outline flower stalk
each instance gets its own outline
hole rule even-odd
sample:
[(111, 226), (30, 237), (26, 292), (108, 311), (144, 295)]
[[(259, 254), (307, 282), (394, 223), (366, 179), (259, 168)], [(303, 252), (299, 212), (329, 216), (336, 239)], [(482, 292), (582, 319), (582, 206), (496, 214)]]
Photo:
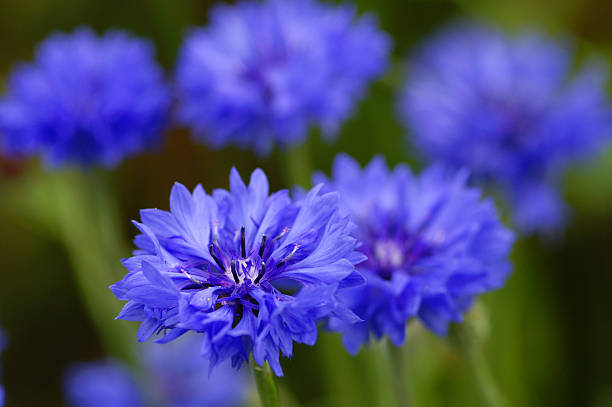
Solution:
[(266, 361), (264, 366), (258, 365), (255, 361), (251, 353), (249, 362), (254, 379), (261, 404), (262, 407), (280, 407), (280, 399), (277, 384), (276, 385), (274, 374)]
[(482, 339), (486, 334), (487, 324), (484, 306), (477, 302), (472, 313), (462, 324), (458, 324), (454, 326), (450, 333), (450, 338), (455, 345), (457, 349), (462, 355), (478, 388), (482, 399), (487, 407), (506, 407), (509, 405), (497, 384), (487, 364), (482, 347)]
[(396, 402), (399, 407), (410, 407), (410, 394), (408, 388), (409, 384), (407, 370), (406, 372), (405, 353), (405, 347), (400, 347), (394, 346), (389, 340), (385, 340), (387, 347), (390, 361), (392, 378), (391, 378)]
[(127, 325), (113, 320), (120, 309), (108, 287), (113, 282), (121, 267), (119, 260), (127, 254), (123, 249), (120, 233), (117, 229), (117, 216), (112, 193), (103, 174), (62, 171), (51, 175), (50, 179), (56, 207), (54, 212), (59, 232), (59, 237), (64, 245), (70, 260), (75, 279), (85, 306), (102, 340), (110, 353), (129, 363), (134, 359), (130, 338), (132, 334)]

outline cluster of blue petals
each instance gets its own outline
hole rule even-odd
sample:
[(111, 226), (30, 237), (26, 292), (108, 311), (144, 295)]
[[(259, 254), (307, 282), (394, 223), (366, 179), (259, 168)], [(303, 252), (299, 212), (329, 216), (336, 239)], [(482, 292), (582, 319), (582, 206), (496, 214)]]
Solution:
[(71, 407), (142, 407), (150, 405), (172, 407), (237, 407), (244, 401), (248, 391), (247, 374), (232, 369), (228, 362), (215, 369), (214, 373), (209, 375), (208, 363), (204, 358), (194, 357), (200, 349), (200, 341), (193, 335), (187, 335), (171, 344), (163, 345), (150, 343), (144, 348), (140, 359), (146, 369), (139, 381), (129, 368), (115, 361), (105, 361), (75, 365), (69, 369), (64, 384), (67, 401)]
[(248, 1), (230, 6), (217, 6), (211, 13), (209, 26), (194, 30), (185, 42), (179, 57), (176, 79), (180, 100), (179, 119), (192, 128), (196, 136), (213, 147), (220, 147), (230, 144), (265, 154), (276, 144), (285, 146), (302, 141), (311, 125), (318, 125), (326, 136), (335, 136), (342, 122), (347, 119), (354, 108), (355, 102), (363, 96), (369, 82), (385, 71), (391, 46), (390, 38), (378, 29), (375, 17), (371, 15), (357, 17), (354, 6), (334, 6), (311, 0), (270, 0), (263, 2)]
[(54, 34), (44, 41), (36, 50), (34, 63), (17, 65), (7, 84), (8, 93), (0, 101), (0, 150), (11, 156), (41, 155), (49, 166), (55, 167), (66, 165), (90, 166), (94, 165), (115, 166), (125, 158), (139, 153), (158, 144), (167, 119), (170, 100), (169, 90), (164, 82), (161, 68), (154, 61), (153, 48), (147, 41), (134, 38), (123, 32), (113, 31), (99, 37), (91, 29), (81, 28), (70, 34)]
[(572, 52), (567, 44), (552, 41), (532, 32), (511, 38), (490, 27), (458, 23), (444, 30), (420, 48), (416, 54), (398, 107), (406, 125), (411, 131), (414, 142), (428, 157), (456, 167), (468, 167), (476, 180), (487, 185), (493, 185), (503, 191), (514, 210), (515, 223), (525, 233), (540, 231), (546, 232), (560, 228), (565, 220), (567, 209), (557, 190), (564, 171), (569, 164), (600, 150), (612, 132), (612, 112), (606, 100), (605, 89), (606, 71), (599, 62), (590, 61), (574, 75)]
[(170, 212), (156, 209), (141, 210), (141, 222), (134, 223), (142, 233), (134, 239), (139, 249), (123, 263), (130, 273), (110, 288), (119, 299), (128, 301), (118, 318), (142, 322), (138, 334), (140, 342), (158, 334), (158, 342), (168, 342), (189, 331), (201, 332), (203, 356), (209, 359), (211, 368), (228, 358), (238, 368), (252, 352), (256, 362), (261, 365), (267, 360), (276, 374), (281, 376), (280, 353), (291, 358), (293, 342), (313, 345), (317, 338), (317, 322), (330, 316), (351, 323), (359, 319), (337, 300), (337, 293), (348, 286), (363, 282), (362, 277), (355, 271), (354, 264), (364, 260), (364, 255), (356, 251), (356, 239), (351, 236), (352, 226), (347, 218), (339, 213), (338, 195), (334, 193), (320, 194), (320, 186), (314, 188), (300, 200), (292, 200), (285, 189), (270, 195), (267, 178), (261, 170), (254, 171), (247, 187), (234, 168), (230, 176), (230, 190), (214, 190), (210, 196), (198, 185), (191, 194), (182, 184), (175, 184), (170, 195)]
[(353, 234), (361, 243), (359, 250), (369, 258), (357, 267), (366, 279), (366, 284), (344, 290), (340, 298), (363, 320), (355, 324), (347, 324), (334, 318), (330, 322), (330, 328), (343, 332), (343, 341), (348, 351), (354, 353), (374, 335), (377, 339), (386, 334), (394, 345), (400, 346), (404, 342), (406, 325), (410, 318), (415, 317), (440, 336), (446, 334), (450, 322), (461, 322), (463, 313), (469, 308), (477, 295), (501, 287), (512, 268), (507, 258), (514, 238), (513, 233), (499, 221), (493, 202), (489, 199), (481, 200), (480, 190), (466, 187), (467, 172), (450, 172), (439, 166), (431, 166), (419, 176), (413, 175), (408, 167), (400, 165), (390, 172), (382, 158), (376, 158), (363, 170), (348, 156), (340, 155), (335, 159), (332, 180), (317, 174), (314, 179), (325, 183), (325, 190), (335, 190), (340, 194), (342, 210), (357, 224)]

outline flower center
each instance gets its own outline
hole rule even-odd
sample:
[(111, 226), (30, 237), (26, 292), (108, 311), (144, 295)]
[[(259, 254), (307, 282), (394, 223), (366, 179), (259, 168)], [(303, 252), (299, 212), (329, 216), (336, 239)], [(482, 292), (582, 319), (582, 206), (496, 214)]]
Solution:
[(243, 225), (239, 233), (238, 246), (236, 250), (222, 250), (219, 244), (218, 234), (215, 230), (213, 241), (208, 247), (209, 252), (219, 269), (223, 273), (236, 284), (241, 285), (248, 279), (251, 283), (256, 284), (260, 282), (266, 272), (266, 264), (264, 258), (268, 240), (266, 234), (262, 235), (261, 243), (258, 250), (251, 253), (247, 253), (246, 242), (246, 230)]
[[(275, 239), (269, 239), (267, 235), (263, 234), (259, 244), (251, 248), (247, 248), (246, 230), (244, 226), (232, 236), (220, 236), (215, 228), (213, 242), (209, 244), (208, 249), (214, 263), (207, 268), (207, 280), (226, 286), (249, 284), (259, 284), (266, 275), (269, 266), (278, 269), (284, 266), (296, 253), (301, 246), (296, 243), (283, 259), (277, 262), (269, 259), (270, 255), (274, 250), (276, 242), (288, 232), (290, 228), (285, 228)], [(188, 276), (193, 280), (185, 270)]]
[(377, 241), (374, 245), (374, 255), (377, 261), (381, 267), (386, 268), (395, 268), (399, 267), (403, 264), (404, 260), (404, 256), (403, 249), (398, 243), (393, 240), (383, 240)]
[(431, 247), (418, 239), (401, 233), (397, 235), (381, 237), (381, 236), (371, 237), (371, 245), (365, 244), (361, 247), (361, 251), (368, 256), (368, 260), (363, 264), (367, 267), (385, 279), (390, 279), (394, 272), (399, 271), (410, 273), (416, 273), (415, 264), (424, 257), (431, 255)]

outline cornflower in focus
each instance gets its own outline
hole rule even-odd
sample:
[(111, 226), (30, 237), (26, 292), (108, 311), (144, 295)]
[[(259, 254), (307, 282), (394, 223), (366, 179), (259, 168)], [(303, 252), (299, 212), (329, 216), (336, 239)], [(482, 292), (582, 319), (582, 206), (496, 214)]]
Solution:
[(194, 335), (188, 335), (169, 345), (148, 344), (144, 348), (140, 358), (145, 369), (139, 381), (129, 368), (115, 361), (105, 361), (75, 365), (68, 372), (65, 382), (65, 393), (71, 407), (107, 406), (118, 407), (135, 407), (152, 405), (170, 407), (235, 407), (241, 405), (247, 395), (248, 389), (247, 374), (235, 371), (227, 362), (220, 366), (210, 375), (207, 360), (193, 355), (199, 351), (200, 343)]
[(311, 125), (319, 126), (326, 137), (336, 136), (340, 126), (351, 114), (357, 101), (363, 97), (368, 84), (385, 70), (391, 45), (389, 37), (378, 29), (375, 17), (370, 14), (357, 18), (354, 6), (327, 5), (313, 0), (270, 0), (265, 2), (249, 1), (230, 6), (218, 6), (211, 12), (209, 26), (194, 30), (186, 40), (180, 53), (176, 75), (180, 101), (179, 120), (193, 129), (195, 136), (215, 148), (231, 145), (252, 149), (261, 154), (268, 154), (274, 145), (289, 146), (303, 141)]
[(160, 335), (159, 342), (168, 342), (191, 330), (201, 333), (203, 356), (209, 359), (211, 368), (230, 357), (235, 368), (247, 361), (251, 352), (259, 366), (268, 361), (275, 374), (281, 376), (280, 353), (292, 357), (293, 341), (312, 345), (317, 341), (317, 321), (332, 316), (348, 323), (357, 322), (357, 317), (338, 301), (336, 293), (348, 286), (364, 282), (354, 268), (354, 264), (365, 259), (356, 249), (356, 240), (350, 235), (351, 226), (347, 218), (339, 214), (337, 193), (320, 194), (320, 186), (312, 189), (303, 199), (293, 201), (285, 190), (270, 194), (267, 178), (260, 169), (253, 172), (249, 186), (245, 185), (235, 168), (230, 176), (230, 190), (216, 190), (209, 196), (200, 185), (191, 194), (182, 184), (175, 184), (170, 195), (170, 212), (155, 209), (141, 210), (142, 223), (133, 222), (142, 233), (134, 240), (139, 249), (123, 263), (130, 273), (110, 288), (120, 300), (128, 301), (118, 318), (142, 322), (137, 337), (142, 342), (154, 335)]
[(404, 342), (407, 322), (415, 316), (428, 328), (439, 335), (445, 335), (450, 322), (461, 322), (463, 313), (468, 310), (476, 296), (502, 286), (511, 270), (508, 256), (513, 240), (513, 233), (502, 225), (497, 216), (493, 202), (489, 199), (481, 200), (480, 190), (466, 187), (467, 172), (450, 173), (439, 166), (431, 166), (419, 176), (413, 175), (407, 166), (400, 165), (390, 172), (382, 158), (376, 158), (363, 170), (349, 156), (341, 155), (335, 159), (332, 178), (328, 180), (322, 175), (315, 175), (315, 182), (325, 182), (324, 190), (334, 190), (340, 194), (342, 209), (357, 226), (353, 234), (361, 243), (359, 250), (369, 258), (357, 267), (366, 279), (366, 284), (345, 290), (340, 298), (364, 321), (351, 325), (332, 319), (329, 327), (344, 333), (343, 338), (346, 349), (353, 353), (370, 340), (371, 334), (380, 339), (384, 334), (398, 347)]
[(34, 63), (17, 65), (7, 83), (8, 93), (0, 101), (0, 147), (6, 155), (17, 156), (41, 155), (47, 164), (53, 167), (68, 165), (90, 166), (99, 165), (110, 167), (118, 164), (126, 157), (135, 155), (158, 144), (168, 116), (169, 102), (169, 91), (163, 80), (162, 71), (153, 58), (153, 49), (150, 43), (119, 31), (111, 31), (100, 37), (88, 28), (80, 28), (69, 34), (55, 34), (46, 39), (36, 50)]
[(491, 27), (464, 24), (452, 26), (435, 36), (421, 47), (415, 56), (400, 102), (400, 114), (411, 134), (414, 144), (428, 157), (452, 166), (469, 168), (476, 182), (497, 187), (505, 194), (513, 210), (515, 223), (524, 233), (555, 231), (563, 226), (568, 210), (557, 190), (564, 172), (571, 163), (588, 157), (601, 150), (611, 134), (612, 114), (605, 95), (606, 74), (601, 64), (591, 61), (574, 74), (572, 51), (566, 44), (552, 41), (534, 33), (525, 33), (512, 39)]

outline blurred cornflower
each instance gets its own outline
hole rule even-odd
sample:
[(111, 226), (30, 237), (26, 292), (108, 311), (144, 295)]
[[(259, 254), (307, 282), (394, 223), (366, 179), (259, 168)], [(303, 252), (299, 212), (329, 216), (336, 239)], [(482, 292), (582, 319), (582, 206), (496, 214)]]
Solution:
[(463, 313), (469, 308), (477, 295), (501, 287), (511, 270), (508, 256), (513, 240), (513, 233), (502, 225), (497, 216), (493, 202), (489, 199), (481, 200), (480, 190), (466, 187), (467, 171), (451, 172), (439, 166), (431, 166), (419, 176), (413, 175), (408, 167), (401, 165), (390, 171), (381, 157), (377, 157), (363, 170), (349, 156), (339, 155), (334, 162), (332, 179), (328, 180), (321, 174), (315, 175), (315, 182), (325, 182), (324, 190), (335, 190), (340, 194), (343, 213), (348, 213), (357, 226), (353, 233), (361, 243), (359, 250), (369, 258), (357, 267), (366, 279), (366, 284), (345, 290), (340, 298), (364, 321), (352, 325), (333, 319), (329, 322), (332, 329), (342, 331), (345, 346), (352, 354), (370, 340), (371, 333), (378, 339), (385, 335), (398, 347), (404, 342), (407, 321), (416, 316), (427, 328), (440, 335), (445, 335), (450, 322), (461, 322)]
[(211, 373), (209, 369), (209, 364), (207, 360), (198, 356), (201, 346), (201, 341), (196, 334), (188, 334), (169, 344), (148, 343), (144, 350), (143, 361), (150, 381), (152, 385), (147, 387), (149, 392), (156, 392), (151, 397), (161, 402), (157, 404), (169, 407), (229, 407), (242, 405), (248, 393), (249, 387), (248, 376), (244, 370), (238, 371), (232, 368), (229, 362), (222, 363)]
[(67, 373), (64, 384), (65, 392), (69, 405), (73, 407), (145, 407), (145, 401), (139, 388), (139, 384), (128, 368), (116, 361), (109, 360), (93, 363), (85, 363), (72, 366)]
[(140, 379), (127, 367), (115, 361), (106, 361), (74, 365), (68, 372), (65, 382), (65, 392), (71, 407), (107, 406), (118, 407), (136, 407), (150, 405), (170, 407), (230, 407), (240, 405), (245, 399), (248, 389), (247, 376), (242, 372), (236, 372), (227, 362), (216, 369), (213, 374), (209, 374), (208, 362), (204, 359), (193, 355), (199, 351), (200, 343), (194, 336), (187, 335), (170, 345), (148, 344), (144, 348), (140, 358), (145, 368)]
[(176, 75), (180, 101), (179, 120), (191, 127), (196, 137), (217, 148), (230, 144), (253, 149), (260, 154), (267, 154), (275, 144), (287, 147), (304, 140), (311, 125), (319, 126), (326, 137), (336, 136), (342, 122), (349, 117), (357, 101), (363, 97), (368, 83), (385, 71), (391, 46), (390, 38), (377, 27), (376, 18), (370, 14), (358, 18), (353, 5), (334, 6), (311, 0), (270, 0), (263, 2), (248, 1), (230, 6), (217, 6), (211, 13), (209, 26), (194, 30), (185, 41), (180, 54)]
[[(4, 349), (6, 344), (6, 337), (3, 331), (0, 328), (0, 352), (1, 354)], [(4, 389), (2, 385), (0, 385), (0, 407), (4, 406), (4, 401), (5, 397), (4, 396)], [(2, 375), (1, 363), (0, 366), (0, 379)]]
[(317, 321), (332, 316), (349, 323), (359, 319), (337, 300), (336, 291), (364, 281), (353, 266), (365, 257), (355, 250), (356, 240), (350, 236), (351, 226), (347, 218), (339, 214), (338, 197), (335, 193), (319, 194), (320, 186), (314, 188), (300, 200), (292, 200), (286, 190), (269, 195), (268, 179), (261, 170), (254, 171), (247, 187), (234, 168), (230, 176), (230, 190), (216, 190), (209, 196), (200, 185), (191, 193), (181, 184), (175, 184), (170, 195), (170, 212), (154, 209), (141, 210), (142, 223), (133, 222), (142, 233), (135, 238), (135, 243), (140, 249), (123, 262), (129, 273), (110, 288), (119, 299), (128, 301), (118, 318), (142, 322), (137, 337), (142, 342), (156, 334), (160, 335), (159, 342), (168, 342), (191, 330), (202, 333), (202, 355), (209, 359), (211, 368), (230, 357), (233, 366), (240, 367), (252, 351), (255, 361), (262, 366), (267, 359), (276, 375), (282, 375), (279, 352), (291, 358), (293, 341), (313, 345), (317, 338)]
[(159, 143), (161, 134), (167, 119), (170, 97), (161, 70), (154, 60), (154, 50), (150, 43), (119, 31), (111, 31), (100, 37), (88, 28), (80, 28), (69, 34), (53, 34), (37, 47), (34, 63), (17, 65), (8, 82), (8, 93), (0, 101), (0, 147), (7, 155), (22, 156), (40, 154), (48, 165), (55, 167), (66, 165), (89, 166), (93, 165), (114, 166), (126, 157), (135, 155)]
[(491, 27), (465, 24), (452, 25), (428, 41), (416, 53), (400, 102), (399, 111), (406, 125), (411, 131), (414, 144), (428, 157), (455, 167), (468, 167), (477, 183), (498, 187), (512, 205), (516, 224), (524, 233), (554, 231), (563, 226), (567, 209), (556, 189), (568, 164), (598, 152), (611, 134), (612, 114), (605, 95), (606, 71), (598, 61), (590, 61), (574, 75), (572, 52), (566, 43), (553, 41), (532, 32), (511, 38)]

